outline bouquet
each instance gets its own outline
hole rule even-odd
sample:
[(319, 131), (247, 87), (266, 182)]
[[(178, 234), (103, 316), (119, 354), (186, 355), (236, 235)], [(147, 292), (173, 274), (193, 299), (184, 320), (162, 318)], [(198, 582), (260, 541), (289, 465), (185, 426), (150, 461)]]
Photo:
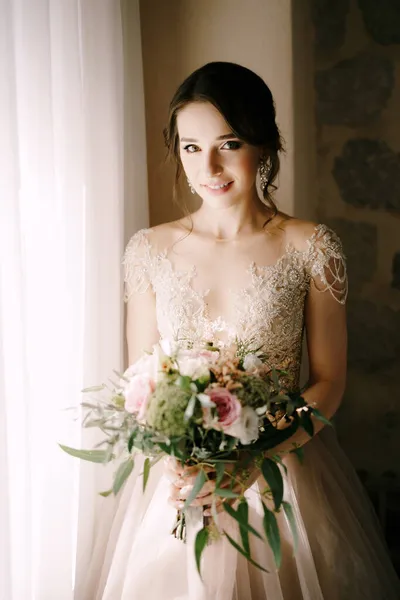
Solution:
[[(266, 570), (251, 559), (249, 535), (267, 540), (272, 550), (278, 568), (281, 560), (280, 536), (275, 514), (283, 510), (289, 522), (296, 547), (297, 534), (291, 505), (283, 500), (284, 489), (281, 469), (286, 469), (279, 455), (265, 456), (266, 452), (293, 435), (300, 425), (312, 437), (313, 429), (312, 415), (325, 423), (330, 424), (315, 407), (307, 404), (300, 393), (287, 393), (280, 383), (287, 373), (268, 367), (261, 349), (251, 350), (251, 346), (239, 341), (228, 347), (218, 347), (211, 343), (196, 347), (183, 347), (177, 343), (163, 340), (150, 353), (146, 353), (122, 374), (115, 372), (119, 379), (110, 386), (105, 384), (83, 390), (86, 394), (98, 394), (95, 398), (82, 402), (85, 415), (81, 425), (85, 427), (97, 427), (105, 434), (104, 439), (93, 450), (80, 450), (61, 445), (62, 450), (82, 459), (100, 463), (117, 462), (112, 488), (101, 495), (117, 494), (132, 471), (137, 452), (144, 454), (143, 485), (145, 490), (152, 466), (161, 458), (170, 455), (187, 467), (196, 467), (197, 476), (192, 489), (177, 517), (172, 533), (184, 542), (186, 537), (186, 513), (209, 479), (215, 477), (211, 517), (205, 517), (195, 540), (195, 557), (199, 574), (201, 555), (208, 542), (223, 534), (234, 547), (258, 568)], [(260, 493), (264, 514), (262, 534), (249, 524), (247, 499), (244, 494), (247, 466), (258, 467), (266, 486)], [(239, 525), (241, 544), (219, 529), (216, 502), (222, 500), (223, 508)], [(228, 474), (230, 478), (230, 487), (220, 487), (221, 479)], [(301, 447), (292, 449), (301, 457)]]

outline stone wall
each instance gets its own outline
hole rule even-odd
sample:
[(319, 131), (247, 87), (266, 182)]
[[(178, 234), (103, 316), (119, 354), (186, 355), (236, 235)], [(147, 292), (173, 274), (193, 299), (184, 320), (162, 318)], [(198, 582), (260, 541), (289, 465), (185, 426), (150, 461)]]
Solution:
[(356, 468), (363, 473), (368, 484), (387, 487), (400, 486), (400, 68), (400, 2), (392, 0), (311, 0), (314, 35), (314, 83), (317, 130), (317, 159), (318, 197), (316, 211), (319, 220), (328, 224), (341, 236), (348, 259), (350, 286), (348, 306), (349, 340), (349, 370), (346, 397), (337, 417), (338, 432), (341, 442)]

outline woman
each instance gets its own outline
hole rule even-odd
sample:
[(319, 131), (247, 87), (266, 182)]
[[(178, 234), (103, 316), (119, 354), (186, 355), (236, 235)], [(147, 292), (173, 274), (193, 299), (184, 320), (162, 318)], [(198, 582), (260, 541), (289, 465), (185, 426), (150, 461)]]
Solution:
[[(184, 170), (191, 190), (202, 198), (201, 208), (179, 220), (136, 233), (129, 242), (124, 259), (128, 313), (127, 332), (130, 364), (161, 338), (173, 338), (187, 344), (203, 340), (229, 344), (236, 336), (264, 349), (271, 365), (286, 370), (285, 385), (291, 391), (299, 389), (302, 336), (306, 329), (309, 360), (309, 382), (304, 397), (330, 419), (340, 405), (345, 386), (346, 368), (346, 310), (347, 282), (345, 260), (339, 239), (328, 227), (299, 220), (278, 211), (272, 198), (282, 144), (276, 123), (273, 99), (268, 86), (253, 72), (236, 64), (217, 62), (204, 65), (184, 81), (173, 98), (165, 138), (169, 152), (177, 164), (176, 181)], [(270, 571), (266, 573), (256, 569), (234, 550), (225, 538), (205, 548), (202, 582), (196, 575), (190, 543), (186, 545), (170, 535), (176, 512), (192, 486), (194, 475), (170, 461), (156, 466), (143, 496), (139, 461), (123, 493), (104, 555), (105, 544), (100, 541), (101, 556), (94, 560), (95, 581), (88, 586), (85, 598), (144, 600), (399, 600), (399, 584), (388, 558), (371, 507), (351, 466), (338, 446), (333, 430), (315, 421), (316, 437), (311, 438), (301, 431), (272, 452), (281, 453), (286, 466), (285, 497), (293, 506), (300, 539), (296, 553), (286, 521), (279, 515), (283, 552), (282, 567), (276, 571), (269, 547), (252, 537), (252, 558)], [(261, 511), (257, 494), (259, 473), (255, 466), (248, 475), (246, 495), (251, 507), (250, 521), (260, 531)], [(213, 485), (210, 481), (195, 502), (209, 510)], [(290, 451), (295, 445), (304, 445), (304, 465)], [(235, 528), (224, 511), (225, 527)], [(101, 577), (95, 563), (102, 563)], [(257, 192), (257, 176), (263, 196)]]

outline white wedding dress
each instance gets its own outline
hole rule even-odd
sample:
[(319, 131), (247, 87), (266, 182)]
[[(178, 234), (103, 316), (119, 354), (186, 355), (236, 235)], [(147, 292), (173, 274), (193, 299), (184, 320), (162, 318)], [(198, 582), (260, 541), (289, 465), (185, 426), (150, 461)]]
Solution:
[[(205, 549), (202, 569), (204, 582), (196, 574), (192, 539), (198, 525), (196, 518), (189, 530), (189, 543), (185, 545), (170, 534), (177, 513), (167, 502), (170, 484), (163, 474), (162, 460), (152, 469), (146, 493), (142, 493), (142, 457), (137, 457), (133, 474), (122, 492), (111, 521), (98, 534), (86, 580), (76, 589), (75, 600), (400, 600), (400, 586), (387, 554), (375, 516), (355, 472), (337, 443), (334, 430), (327, 427), (304, 446), (305, 457), (303, 466), (293, 454), (286, 458), (285, 497), (292, 505), (299, 533), (298, 549), (294, 554), (292, 538), (283, 514), (278, 517), (283, 549), (282, 567), (277, 572), (269, 547), (252, 536), (252, 559), (268, 569), (268, 574), (256, 569), (234, 550), (225, 537)], [(132, 292), (145, 292), (151, 284), (156, 297), (158, 330), (162, 338), (179, 338), (191, 342), (216, 339), (228, 343), (237, 336), (263, 346), (272, 365), (284, 368), (288, 373), (285, 385), (292, 390), (298, 389), (304, 324), (304, 309), (310, 285), (317, 285), (321, 293), (331, 293), (338, 302), (345, 303), (347, 288), (344, 259), (340, 242), (335, 233), (323, 225), (317, 225), (303, 252), (289, 245), (277, 261), (267, 267), (248, 261), (249, 267), (241, 269), (240, 263), (235, 262), (235, 269), (243, 278), (236, 290), (228, 289), (230, 311), (228, 315), (212, 315), (208, 300), (214, 296), (199, 285), (202, 267), (184, 265), (183, 258), (169, 250), (160, 250), (153, 242), (153, 230), (140, 230), (129, 242), (124, 259), (127, 300)], [(250, 506), (250, 522), (262, 533), (262, 511), (257, 494), (258, 482), (246, 492)], [(223, 513), (224, 527), (238, 540), (235, 523)], [(229, 285), (229, 273), (225, 274)]]

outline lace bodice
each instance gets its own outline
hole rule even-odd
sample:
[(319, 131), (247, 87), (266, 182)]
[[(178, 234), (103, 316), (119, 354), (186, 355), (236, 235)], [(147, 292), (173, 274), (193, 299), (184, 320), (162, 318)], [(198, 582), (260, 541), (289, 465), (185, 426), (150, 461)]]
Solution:
[(249, 344), (254, 349), (262, 348), (270, 365), (287, 371), (286, 388), (298, 389), (304, 321), (305, 301), (310, 285), (315, 285), (319, 291), (329, 293), (339, 302), (344, 304), (347, 296), (347, 279), (345, 259), (340, 240), (334, 232), (324, 225), (317, 225), (304, 251), (296, 250), (290, 243), (275, 264), (267, 266), (258, 265), (253, 261), (248, 268), (248, 285), (238, 290), (225, 290), (231, 297), (232, 315), (228, 323), (222, 315), (212, 320), (208, 309), (207, 296), (210, 290), (199, 291), (194, 288), (193, 281), (197, 274), (196, 265), (184, 270), (175, 268), (167, 250), (156, 252), (149, 240), (150, 229), (139, 230), (130, 240), (126, 249), (123, 262), (125, 270), (125, 302), (133, 292), (145, 293), (150, 285), (155, 293), (158, 330), (161, 338), (179, 339), (188, 346), (204, 340), (227, 344), (237, 338)]

